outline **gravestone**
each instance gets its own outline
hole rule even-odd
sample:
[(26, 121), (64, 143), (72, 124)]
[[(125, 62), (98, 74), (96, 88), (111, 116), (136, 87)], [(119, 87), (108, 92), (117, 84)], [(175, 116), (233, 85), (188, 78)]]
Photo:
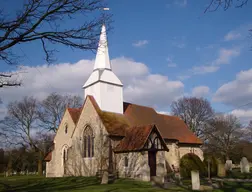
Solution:
[(160, 176), (152, 176), (150, 179), (153, 186), (163, 187), (164, 183), (164, 178)]
[(108, 184), (109, 176), (108, 171), (104, 171), (103, 176), (102, 174), (102, 179), (101, 184)]
[(241, 162), (240, 160), (240, 165), (241, 173), (249, 173), (250, 171), (250, 166), (248, 161), (246, 157), (242, 157)]
[(220, 177), (225, 177), (226, 175), (225, 165), (223, 164), (218, 164), (218, 174), (216, 174)]
[(199, 171), (197, 170), (192, 170), (191, 173), (191, 178), (192, 186), (192, 190), (199, 190), (200, 188), (200, 184)]
[(225, 170), (228, 171), (232, 171), (232, 160), (226, 160), (225, 166)]

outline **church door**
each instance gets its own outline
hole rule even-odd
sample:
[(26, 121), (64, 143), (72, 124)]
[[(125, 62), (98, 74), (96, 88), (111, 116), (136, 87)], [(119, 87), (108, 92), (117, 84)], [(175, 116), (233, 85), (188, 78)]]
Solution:
[(148, 158), (150, 170), (150, 176), (156, 176), (156, 151), (149, 151), (148, 154)]

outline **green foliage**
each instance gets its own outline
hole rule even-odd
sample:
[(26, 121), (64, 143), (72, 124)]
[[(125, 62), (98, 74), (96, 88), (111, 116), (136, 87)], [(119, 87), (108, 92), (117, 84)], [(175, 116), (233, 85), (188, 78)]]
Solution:
[(202, 177), (207, 175), (207, 171), (205, 166), (203, 162), (201, 161), (199, 157), (194, 154), (190, 153), (183, 156), (180, 161), (180, 173), (183, 178), (190, 178), (191, 176), (191, 171), (194, 170), (198, 170), (200, 174), (201, 178)]
[(240, 172), (240, 168), (236, 168), (234, 169), (227, 174), (228, 179), (229, 178), (240, 179), (252, 179), (252, 175), (251, 171), (250, 173), (242, 173)]
[(209, 155), (205, 154), (204, 156), (204, 160), (203, 162), (207, 170), (207, 174), (208, 172), (208, 160), (210, 160), (210, 173), (211, 177), (216, 176), (217, 176), (218, 166), (218, 161), (216, 157), (212, 155)]

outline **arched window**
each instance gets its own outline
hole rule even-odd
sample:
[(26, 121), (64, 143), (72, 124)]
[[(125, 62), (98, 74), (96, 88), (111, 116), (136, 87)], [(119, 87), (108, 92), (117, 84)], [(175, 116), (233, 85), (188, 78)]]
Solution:
[(66, 173), (66, 164), (68, 157), (68, 146), (66, 145), (64, 145), (62, 151), (62, 162), (64, 174)]
[(65, 134), (67, 134), (68, 130), (68, 126), (69, 125), (65, 124)]
[(63, 153), (63, 160), (66, 161), (67, 159), (67, 155), (66, 148)]
[(62, 159), (63, 157), (63, 162), (66, 162), (68, 158), (68, 148), (69, 147), (65, 146), (63, 148), (63, 154)]
[(84, 159), (86, 157), (94, 157), (94, 135), (92, 130), (90, 126), (88, 126), (84, 129), (83, 136), (83, 155)]

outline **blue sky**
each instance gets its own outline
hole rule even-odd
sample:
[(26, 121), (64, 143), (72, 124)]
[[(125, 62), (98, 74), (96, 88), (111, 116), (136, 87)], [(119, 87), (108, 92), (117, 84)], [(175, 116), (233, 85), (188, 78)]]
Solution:
[[(183, 95), (193, 95), (192, 90), (196, 87), (201, 86), (205, 86), (205, 92), (203, 96), (209, 99), (214, 107), (217, 111), (226, 112), (231, 110), (237, 106), (252, 101), (252, 92), (246, 90), (246, 86), (240, 90), (238, 86), (232, 89), (235, 92), (246, 92), (246, 96), (242, 95), (237, 96), (238, 99), (233, 102), (228, 99), (225, 91), (219, 94), (219, 99), (215, 99), (218, 91), (223, 85), (230, 83), (236, 80), (236, 76), (242, 71), (247, 71), (252, 68), (252, 51), (250, 51), (252, 44), (252, 38), (249, 37), (249, 30), (252, 26), (251, 2), (242, 8), (231, 8), (225, 12), (221, 7), (218, 11), (212, 12), (204, 13), (205, 7), (211, 1), (193, 0), (195, 1), (183, 0), (164, 0), (154, 1), (148, 0), (142, 1), (124, 0), (107, 0), (109, 10), (113, 15), (113, 30), (108, 33), (110, 58), (114, 59), (123, 57), (146, 65), (150, 74), (158, 74), (166, 77), (171, 81), (180, 81), (183, 85)], [(41, 66), (45, 63), (43, 59), (43, 53), (36, 42), (22, 46), (14, 50), (18, 53), (24, 52), (27, 56), (23, 60), (22, 64), (26, 66)], [(94, 54), (90, 52), (85, 52), (78, 50), (73, 51), (67, 48), (58, 46), (57, 63), (75, 63), (84, 59), (88, 60), (96, 58)], [(12, 68), (4, 64), (0, 63), (0, 71), (8, 71)], [(4, 6), (9, 9), (14, 4), (9, 1), (5, 2)], [(73, 25), (78, 24), (82, 22), (82, 18), (78, 18)], [(169, 111), (169, 107), (162, 108), (157, 109)], [(51, 85), (50, 78), (44, 81), (46, 81)], [(247, 87), (252, 86), (248, 82)], [(245, 110), (251, 110), (251, 106)]]

